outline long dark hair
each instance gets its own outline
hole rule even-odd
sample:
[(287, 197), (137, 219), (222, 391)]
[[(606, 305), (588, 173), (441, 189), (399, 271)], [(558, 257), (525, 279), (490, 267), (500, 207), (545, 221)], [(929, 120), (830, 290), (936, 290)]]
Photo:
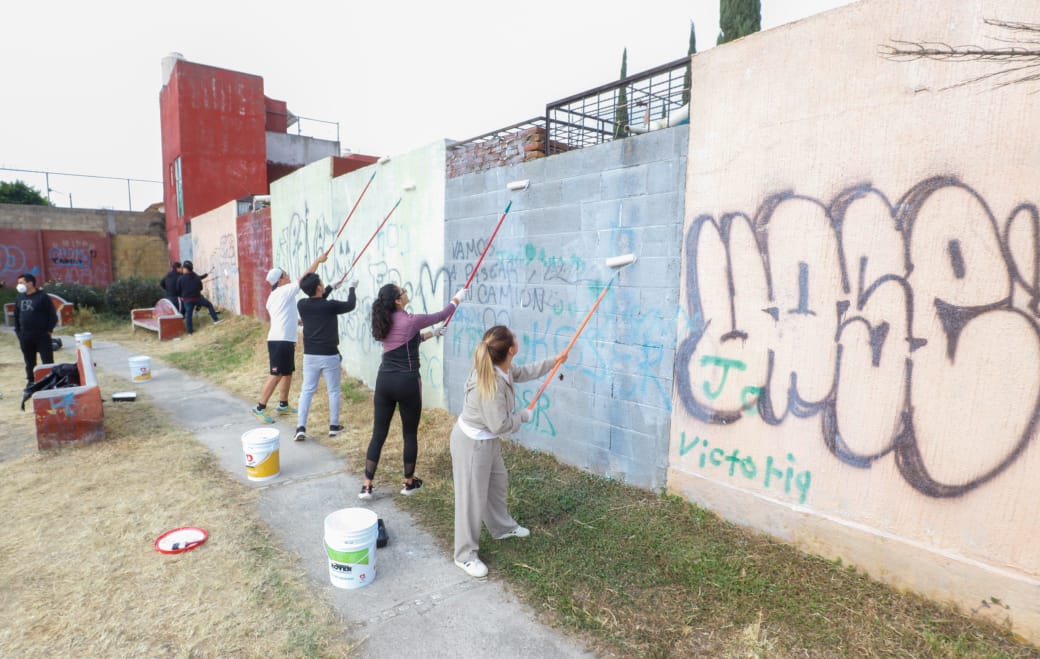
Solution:
[(397, 309), (396, 300), (400, 297), (402, 289), (391, 283), (381, 287), (376, 298), (373, 302), (372, 309), (372, 336), (380, 342), (386, 338), (391, 327), (391, 319), (393, 314)]

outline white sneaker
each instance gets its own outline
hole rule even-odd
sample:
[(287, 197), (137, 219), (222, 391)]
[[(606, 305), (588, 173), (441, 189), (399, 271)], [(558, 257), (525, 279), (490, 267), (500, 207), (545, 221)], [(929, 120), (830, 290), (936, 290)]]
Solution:
[(514, 537), (521, 538), (527, 538), (530, 534), (530, 530), (522, 526), (517, 526), (516, 528), (508, 532), (493, 538), (496, 540), (501, 540)]
[(465, 562), (455, 561), (455, 565), (465, 571), (469, 576), (480, 579), (486, 577), (488, 573), (487, 567), (478, 557)]

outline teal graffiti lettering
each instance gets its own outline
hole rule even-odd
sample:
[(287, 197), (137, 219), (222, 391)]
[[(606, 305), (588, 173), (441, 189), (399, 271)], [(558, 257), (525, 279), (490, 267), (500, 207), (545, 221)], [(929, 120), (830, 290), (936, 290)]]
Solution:
[(680, 442), (679, 455), (682, 456), (694, 448), (700, 441), (699, 437), (694, 438), (691, 443), (687, 444), (686, 439), (686, 434), (684, 430), (681, 434)]
[(704, 381), (703, 385), (703, 389), (708, 398), (714, 400), (720, 395), (725, 385), (730, 367), (742, 371), (746, 370), (746, 366), (742, 361), (729, 359), (710, 355), (704, 355), (700, 361), (700, 365), (704, 366), (708, 365), (719, 366), (723, 368), (722, 375), (717, 388), (713, 391), (708, 381)]
[[(679, 451), (680, 457), (687, 455), (694, 449), (699, 448), (698, 462), (699, 468), (723, 467), (729, 477), (742, 476), (749, 480), (755, 480), (760, 476), (758, 466), (762, 462), (757, 462), (752, 455), (741, 455), (740, 449), (734, 449), (727, 454), (725, 450), (719, 447), (708, 449), (709, 441), (698, 436), (689, 442), (684, 431), (680, 434)], [(785, 494), (797, 494), (799, 504), (806, 502), (813, 478), (809, 470), (797, 471), (795, 467), (796, 460), (792, 452), (785, 455), (789, 465), (783, 465), (772, 456), (767, 456), (761, 474), (762, 484), (765, 489), (782, 489)]]
[(741, 400), (742, 404), (741, 408), (750, 416), (754, 416), (757, 412), (757, 401), (762, 392), (762, 388), (755, 386), (745, 386), (741, 392)]

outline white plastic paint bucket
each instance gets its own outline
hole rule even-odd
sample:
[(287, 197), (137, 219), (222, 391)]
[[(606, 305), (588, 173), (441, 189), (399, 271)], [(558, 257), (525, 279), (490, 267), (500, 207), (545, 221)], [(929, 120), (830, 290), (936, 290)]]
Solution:
[(131, 379), (135, 382), (144, 382), (150, 380), (151, 376), (150, 369), (150, 358), (146, 356), (133, 356), (129, 358), (129, 364)]
[(345, 589), (360, 588), (375, 580), (376, 574), (376, 545), (378, 533), (378, 517), (376, 513), (366, 508), (346, 508), (330, 513), (324, 520), (324, 542), (329, 564), (330, 580), (333, 586)]
[(280, 473), (279, 456), (279, 432), (277, 428), (256, 428), (246, 432), (241, 437), (244, 453), (247, 476), (251, 481), (266, 481), (278, 477)]
[(92, 333), (88, 332), (74, 334), (75, 343), (77, 347), (83, 345), (87, 347), (92, 349)]

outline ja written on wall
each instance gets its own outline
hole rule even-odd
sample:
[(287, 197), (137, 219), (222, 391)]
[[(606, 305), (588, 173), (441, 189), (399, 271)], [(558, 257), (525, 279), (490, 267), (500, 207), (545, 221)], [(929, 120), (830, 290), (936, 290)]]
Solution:
[[(1040, 552), (1038, 421), (1040, 417), (1040, 237), (1037, 153), (1040, 131), (1035, 121), (1037, 82), (996, 87), (993, 80), (959, 84), (994, 70), (994, 65), (914, 59), (893, 62), (878, 53), (891, 39), (1007, 47), (987, 18), (1036, 23), (1036, 3), (870, 0), (706, 52), (693, 59), (693, 86), (713, 93), (693, 95), (681, 295), (687, 318), (679, 326), (668, 489), (822, 555), (841, 558), (893, 583), (1003, 622), (1034, 641), (1040, 640)], [(808, 44), (831, 44), (826, 58)]]

